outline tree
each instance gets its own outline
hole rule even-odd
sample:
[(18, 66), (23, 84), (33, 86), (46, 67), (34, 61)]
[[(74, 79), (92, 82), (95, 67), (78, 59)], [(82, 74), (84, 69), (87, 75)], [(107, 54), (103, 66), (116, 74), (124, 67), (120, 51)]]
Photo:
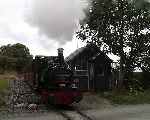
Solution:
[(149, 9), (150, 9), (150, 2), (149, 4), (148, 0), (132, 0), (132, 3), (138, 8), (144, 9), (142, 8), (146, 9), (144, 8)]
[(120, 62), (119, 60), (120, 68), (120, 76), (119, 74), (120, 85), (121, 87), (122, 81), (125, 78), (129, 78), (129, 76), (133, 74), (132, 73), (136, 67), (140, 67), (142, 69), (147, 69), (149, 65), (149, 61), (146, 62), (146, 59), (148, 59), (150, 54), (150, 31), (149, 33), (150, 27), (150, 21), (149, 14), (148, 10), (144, 8), (141, 5), (141, 8), (137, 8), (135, 4), (132, 4), (139, 1), (137, 0), (130, 1), (124, 0), (92, 0), (89, 8), (86, 12), (86, 16), (85, 20), (81, 22), (81, 25), (79, 30), (77, 33), (78, 38), (82, 40), (87, 42), (94, 43), (98, 46), (105, 52), (108, 53), (112, 53), (120, 57)]
[(17, 44), (9, 45), (11, 44), (5, 45), (0, 47), (0, 59), (1, 63), (0, 65), (3, 70), (9, 69), (18, 70), (18, 71), (25, 67), (26, 65), (30, 63), (32, 59), (32, 55), (30, 54), (29, 50), (25, 45), (18, 43)]

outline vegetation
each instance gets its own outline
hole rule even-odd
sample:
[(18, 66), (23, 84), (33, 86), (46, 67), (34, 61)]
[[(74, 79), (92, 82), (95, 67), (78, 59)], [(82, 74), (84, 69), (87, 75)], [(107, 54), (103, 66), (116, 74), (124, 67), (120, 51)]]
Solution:
[(8, 88), (9, 86), (8, 81), (10, 80), (14, 80), (16, 75), (16, 72), (23, 70), (27, 65), (31, 63), (32, 59), (32, 55), (30, 54), (29, 50), (26, 46), (19, 43), (15, 44), (11, 45), (12, 44), (5, 45), (0, 47), (0, 107), (5, 107), (6, 103), (6, 97), (9, 93)]
[(30, 54), (29, 50), (26, 46), (19, 43), (11, 45), (10, 44), (6, 45), (0, 47), (0, 72), (3, 73), (6, 71), (19, 71), (25, 67), (23, 66), (25, 66), (30, 63), (32, 59), (32, 55)]
[(8, 80), (0, 80), (0, 91), (1, 91), (8, 88)]
[(0, 74), (0, 108), (3, 107), (5, 108), (6, 106), (6, 96), (8, 96), (9, 92), (9, 80), (14, 80), (16, 75), (16, 72), (6, 72), (2, 74)]
[(7, 94), (6, 90), (8, 89), (8, 81), (6, 80), (0, 80), (0, 107), (4, 106), (6, 102), (5, 99), (5, 97)]
[(132, 73), (137, 67), (142, 69), (145, 73), (150, 71), (150, 37), (150, 31), (149, 33), (150, 27), (149, 28), (150, 23), (150, 20), (148, 8), (149, 8), (149, 4), (145, 2), (139, 3), (142, 1), (138, 0), (130, 0), (132, 1), (126, 0), (91, 0), (91, 3), (89, 7), (88, 11), (86, 11), (86, 16), (85, 20), (81, 22), (81, 26), (79, 32), (78, 30), (77, 35), (80, 39), (89, 43), (93, 43), (100, 47), (100, 49), (104, 51), (106, 53), (112, 53), (120, 57), (119, 66), (120, 64), (119, 71), (119, 83), (121, 88), (122, 86), (123, 80), (126, 79), (130, 80), (133, 79)]
[(0, 107), (5, 105), (6, 101), (5, 100), (5, 96), (7, 95), (7, 91), (6, 91), (8, 88), (8, 80), (0, 80)]
[(120, 91), (122, 92), (114, 91), (108, 92), (103, 94), (102, 96), (102, 94), (100, 95), (109, 100), (111, 100), (109, 101), (113, 104), (127, 104), (125, 105), (130, 104), (150, 104), (150, 94), (149, 96), (150, 90), (146, 90), (142, 92), (138, 92), (137, 96), (136, 94), (129, 94), (129, 92), (127, 91)]

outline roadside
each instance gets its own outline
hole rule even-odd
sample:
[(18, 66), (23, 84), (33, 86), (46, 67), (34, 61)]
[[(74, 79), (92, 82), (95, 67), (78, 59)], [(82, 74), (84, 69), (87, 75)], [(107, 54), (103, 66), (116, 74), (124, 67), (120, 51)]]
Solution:
[(144, 104), (150, 104), (150, 97), (149, 92), (150, 94), (150, 89), (146, 89), (148, 90), (139, 91), (135, 94), (136, 93), (130, 93), (129, 91), (125, 90), (115, 90), (107, 92), (101, 93), (97, 93), (101, 96), (100, 97), (107, 99), (111, 104), (116, 105), (129, 105)]
[(120, 105), (112, 108), (108, 108), (101, 110), (90, 110), (86, 111), (86, 115), (87, 114), (91, 116), (96, 120), (150, 120), (150, 104), (141, 104), (139, 105)]
[(5, 72), (4, 74), (0, 74), (0, 110), (3, 109), (5, 109), (7, 101), (7, 97), (9, 93), (9, 80), (14, 80), (16, 75), (16, 73), (14, 72)]
[(84, 93), (83, 96), (84, 96), (82, 100), (81, 99), (80, 103), (74, 105), (78, 107), (78, 109), (83, 110), (99, 109), (110, 108), (114, 106), (110, 103), (110, 101), (105, 98), (100, 96), (99, 94), (93, 93)]
[(10, 114), (10, 113), (0, 118), (0, 120), (65, 120), (67, 119), (63, 119), (65, 118), (59, 114), (57, 114), (57, 113), (53, 111), (48, 111), (50, 112), (40, 112), (26, 113), (16, 113)]

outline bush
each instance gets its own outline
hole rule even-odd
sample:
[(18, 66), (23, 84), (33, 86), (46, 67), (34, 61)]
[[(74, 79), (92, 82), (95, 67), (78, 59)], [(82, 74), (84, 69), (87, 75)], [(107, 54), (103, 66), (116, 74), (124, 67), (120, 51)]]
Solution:
[(150, 87), (150, 73), (148, 72), (143, 72), (142, 75), (142, 80), (141, 81), (143, 84), (144, 89), (149, 89)]
[(144, 88), (143, 90), (143, 86), (140, 80), (136, 79), (132, 78), (134, 79), (129, 80), (128, 86), (129, 94), (133, 95), (137, 95), (141, 92), (143, 92)]

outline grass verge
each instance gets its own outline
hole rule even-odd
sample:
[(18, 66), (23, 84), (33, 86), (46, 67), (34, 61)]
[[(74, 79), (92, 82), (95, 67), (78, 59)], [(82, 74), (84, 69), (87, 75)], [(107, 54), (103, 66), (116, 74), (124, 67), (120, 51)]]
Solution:
[(1, 80), (0, 78), (0, 91), (3, 91), (4, 89), (8, 89), (8, 80)]
[(9, 89), (8, 91), (9, 85), (9, 80), (14, 80), (16, 75), (16, 73), (14, 72), (6, 72), (8, 73), (0, 74), (0, 108), (3, 107), (7, 106), (6, 105), (6, 96), (8, 96), (8, 93)]
[(8, 87), (8, 80), (0, 80), (0, 108), (5, 106), (6, 104), (5, 96), (7, 95), (6, 89), (7, 91)]
[(100, 95), (107, 99), (113, 104), (119, 104), (123, 105), (134, 104), (150, 104), (150, 90), (146, 90), (142, 92), (140, 92), (136, 95), (134, 94), (130, 94), (126, 91), (123, 91), (119, 92), (121, 91), (117, 92), (119, 91), (115, 92), (117, 91), (106, 92)]

